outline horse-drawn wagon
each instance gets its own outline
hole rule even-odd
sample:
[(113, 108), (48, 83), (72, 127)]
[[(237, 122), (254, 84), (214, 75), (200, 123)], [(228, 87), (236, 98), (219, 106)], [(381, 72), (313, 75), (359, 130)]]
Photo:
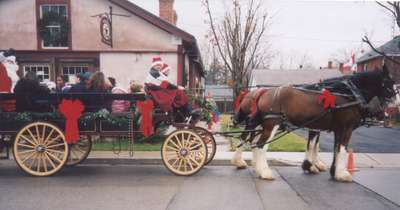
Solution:
[[(102, 94), (96, 93), (74, 94), (57, 94), (53, 94), (24, 96), (12, 94), (0, 94), (0, 102), (14, 101), (18, 97), (32, 97), (36, 102), (49, 105), (52, 111), (42, 112), (0, 112), (0, 151), (6, 147), (8, 157), (8, 148), (12, 146), (13, 156), (18, 166), (27, 173), (34, 176), (46, 176), (53, 175), (65, 166), (72, 166), (80, 163), (88, 157), (92, 147), (92, 136), (114, 137), (118, 138), (125, 137), (129, 138), (132, 145), (142, 132), (139, 128), (138, 118), (143, 121), (135, 107), (124, 113), (110, 113), (103, 110), (96, 112), (85, 112), (81, 116), (70, 119), (61, 110), (61, 104), (67, 101), (71, 102), (81, 100), (96, 99), (98, 106), (105, 106), (104, 102), (115, 100), (126, 100), (135, 103), (139, 101), (151, 100), (144, 94)], [(161, 125), (172, 125), (178, 129), (166, 136), (161, 149), (161, 154), (164, 165), (174, 174), (185, 176), (195, 174), (205, 165), (211, 162), (215, 154), (216, 144), (213, 135), (206, 129), (195, 126), (193, 115), (180, 122), (176, 122), (178, 112), (174, 111), (168, 112), (154, 111), (151, 122), (155, 129)], [(79, 141), (68, 141), (71, 130), (71, 124), (77, 123)]]

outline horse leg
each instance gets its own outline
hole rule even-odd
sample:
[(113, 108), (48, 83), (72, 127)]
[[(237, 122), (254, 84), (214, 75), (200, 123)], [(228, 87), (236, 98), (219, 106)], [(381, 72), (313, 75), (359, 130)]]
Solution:
[[(237, 169), (245, 169), (247, 167), (247, 163), (244, 160), (242, 156), (242, 149), (243, 145), (241, 146), (236, 148), (236, 150), (232, 159), (231, 158), (231, 163), (237, 167)], [(241, 137), (241, 142), (245, 142), (248, 137), (251, 134), (247, 133), (242, 133)], [(245, 130), (248, 130), (249, 128), (248, 124), (247, 126), (246, 124)]]
[(325, 171), (327, 170), (327, 166), (326, 165), (320, 158), (318, 153), (319, 153), (320, 136), (320, 132), (318, 132), (314, 148), (313, 153), (314, 151), (314, 159), (315, 165), (318, 169), (320, 172)]
[(335, 138), (334, 155), (334, 159), (331, 168), (330, 172), (332, 177), (337, 181), (350, 182), (352, 181), (352, 176), (347, 170), (346, 165), (346, 161), (347, 153), (345, 145), (347, 145), (352, 133), (352, 129), (346, 129), (348, 130), (340, 131), (335, 131)]
[(302, 169), (305, 171), (307, 171), (314, 174), (319, 173), (319, 170), (315, 163), (316, 163), (316, 155), (315, 150), (317, 145), (316, 142), (318, 138), (318, 132), (310, 131), (309, 130), (309, 134), (308, 141), (306, 147), (305, 158), (302, 165)]
[[(256, 175), (262, 179), (273, 180), (274, 176), (272, 171), (269, 167), (267, 160), (266, 150), (269, 146), (265, 145), (261, 147), (257, 147), (253, 149), (253, 157), (255, 164), (254, 166), (255, 168)], [(269, 139), (266, 141), (270, 141), (275, 135), (279, 127), (279, 125), (274, 125), (272, 129), (271, 129), (264, 127), (264, 130), (260, 139), (262, 141), (267, 138)]]

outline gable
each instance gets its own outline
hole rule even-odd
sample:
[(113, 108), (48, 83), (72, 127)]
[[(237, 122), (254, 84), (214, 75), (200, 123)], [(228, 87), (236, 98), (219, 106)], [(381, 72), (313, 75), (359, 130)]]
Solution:
[[(150, 23), (142, 18), (107, 0), (86, 1), (76, 0), (71, 0), (72, 36), (72, 46), (73, 50), (141, 50), (172, 51), (176, 51), (177, 45), (173, 43), (173, 35), (170, 33)], [(108, 12), (111, 5), (114, 14), (120, 14), (129, 15), (130, 17), (113, 16), (113, 48), (101, 42), (100, 27), (100, 17), (92, 17), (92, 16), (103, 13)]]

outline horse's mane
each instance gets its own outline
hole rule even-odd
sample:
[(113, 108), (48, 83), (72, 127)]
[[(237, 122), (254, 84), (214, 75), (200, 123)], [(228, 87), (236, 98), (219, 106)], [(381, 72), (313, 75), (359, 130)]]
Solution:
[(377, 71), (360, 72), (350, 75), (346, 75), (338, 77), (330, 78), (323, 80), (318, 83), (304, 86), (304, 88), (309, 89), (316, 90), (320, 90), (324, 88), (329, 90), (332, 92), (336, 93), (352, 95), (352, 92), (347, 85), (344, 84), (343, 81), (351, 81), (356, 87), (360, 88), (367, 84), (364, 83), (373, 84), (371, 83), (377, 81), (376, 78), (379, 78), (381, 74), (381, 71), (377, 70)]

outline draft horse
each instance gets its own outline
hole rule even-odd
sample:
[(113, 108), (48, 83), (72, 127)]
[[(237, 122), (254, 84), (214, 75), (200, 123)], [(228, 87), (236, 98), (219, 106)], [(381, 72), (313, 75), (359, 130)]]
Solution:
[[(334, 146), (333, 159), (330, 170), (331, 177), (338, 181), (352, 181), (352, 176), (347, 170), (345, 166), (345, 161), (347, 152), (346, 148), (349, 143), (352, 133), (355, 129), (365, 124), (366, 118), (371, 118), (382, 119), (384, 115), (384, 107), (397, 94), (393, 88), (394, 82), (385, 65), (382, 70), (378, 70), (370, 72), (364, 72), (342, 77), (325, 80), (317, 84), (303, 87), (284, 86), (276, 88), (270, 89), (259, 97), (256, 103), (256, 111), (249, 121), (246, 127), (251, 128), (261, 127), (262, 131), (260, 135), (254, 137), (253, 141), (258, 146), (253, 149), (253, 158), (252, 163), (255, 168), (257, 176), (264, 179), (274, 179), (274, 176), (267, 163), (266, 156), (265, 143), (273, 139), (279, 127), (287, 128), (287, 125), (307, 128), (314, 130), (310, 134), (309, 142), (307, 145), (306, 158), (303, 163), (302, 168), (313, 173), (326, 168), (317, 156), (318, 148), (317, 140), (319, 136), (317, 131), (332, 131), (334, 134)], [(329, 90), (328, 95), (333, 96), (335, 100), (333, 105), (326, 107), (321, 101), (322, 89)], [(245, 167), (240, 148), (238, 148), (231, 162), (240, 167)], [(235, 119), (239, 121), (245, 116), (241, 105), (241, 109), (236, 114)], [(244, 99), (241, 103), (246, 103)]]

